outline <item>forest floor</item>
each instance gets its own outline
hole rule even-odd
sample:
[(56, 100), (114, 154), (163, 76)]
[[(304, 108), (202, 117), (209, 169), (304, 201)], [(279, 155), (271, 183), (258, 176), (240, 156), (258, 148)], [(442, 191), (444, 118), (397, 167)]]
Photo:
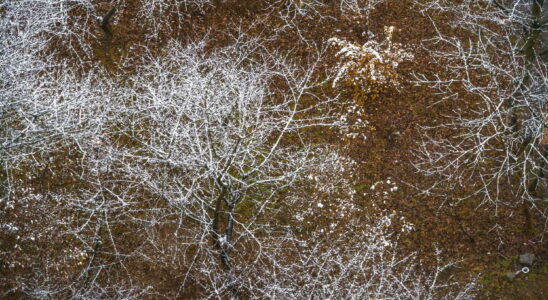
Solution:
[[(345, 16), (332, 4), (321, 7), (318, 14), (307, 17), (297, 16), (284, 20), (272, 12), (278, 8), (267, 9), (262, 1), (237, 1), (227, 1), (193, 14), (181, 24), (182, 31), (174, 32), (157, 41), (159, 49), (173, 35), (182, 40), (194, 40), (206, 37), (211, 41), (208, 46), (213, 48), (227, 42), (239, 31), (251, 36), (271, 39), (267, 44), (270, 50), (288, 53), (295, 57), (306, 58), (312, 42), (325, 47), (328, 39), (336, 37), (362, 45), (371, 38), (384, 39), (384, 26), (395, 26), (394, 41), (414, 50), (415, 59), (399, 66), (401, 87), (382, 90), (377, 97), (351, 93), (340, 89), (341, 96), (349, 98), (362, 106), (363, 114), (359, 117), (367, 120), (368, 125), (362, 129), (366, 137), (351, 142), (335, 141), (358, 165), (352, 172), (353, 185), (358, 197), (357, 201), (374, 204), (383, 211), (395, 212), (413, 225), (413, 230), (398, 236), (401, 252), (416, 252), (427, 263), (432, 263), (433, 252), (440, 250), (444, 259), (461, 261), (457, 268), (450, 271), (456, 276), (480, 275), (479, 280), (484, 286), (481, 298), (544, 299), (548, 293), (548, 247), (543, 235), (544, 224), (534, 218), (526, 207), (502, 207), (495, 218), (492, 207), (481, 206), (473, 199), (455, 204), (452, 200), (467, 191), (449, 190), (441, 195), (424, 195), (420, 193), (432, 179), (419, 175), (413, 165), (414, 152), (422, 136), (421, 125), (433, 125), (443, 121), (443, 114), (466, 103), (458, 102), (439, 102), (439, 97), (429, 87), (414, 84), (413, 74), (432, 74), (442, 69), (433, 62), (431, 55), (421, 47), (423, 40), (433, 37), (435, 32), (430, 20), (413, 9), (412, 0), (389, 1), (376, 7), (369, 16), (356, 19)], [(125, 55), (140, 55), (129, 50), (142, 39), (132, 8), (125, 7), (113, 26), (113, 38), (107, 42), (96, 45), (97, 60), (105, 64), (115, 64), (120, 48)], [(508, 281), (504, 275), (520, 268), (516, 258), (522, 253), (535, 253), (537, 260), (530, 273)], [(322, 63), (327, 68), (338, 64), (332, 54)], [(398, 190), (384, 194), (393, 186), (398, 186)], [(292, 20), (294, 26), (289, 26), (288, 20)], [(308, 47), (304, 40), (310, 41)]]

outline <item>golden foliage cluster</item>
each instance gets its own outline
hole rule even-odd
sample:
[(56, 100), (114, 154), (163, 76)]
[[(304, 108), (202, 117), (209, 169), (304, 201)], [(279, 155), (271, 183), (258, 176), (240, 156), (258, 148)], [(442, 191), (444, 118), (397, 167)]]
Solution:
[(385, 31), (386, 39), (382, 42), (378, 42), (374, 40), (369, 41), (361, 46), (338, 38), (332, 38), (328, 41), (339, 50), (335, 55), (340, 61), (337, 74), (333, 82), (333, 87), (339, 86), (351, 92), (353, 99), (366, 99), (375, 100), (383, 89), (389, 86), (398, 87), (398, 77), (397, 68), (400, 63), (404, 61), (413, 59), (413, 55), (404, 48), (401, 44), (392, 42), (394, 26), (385, 27)]

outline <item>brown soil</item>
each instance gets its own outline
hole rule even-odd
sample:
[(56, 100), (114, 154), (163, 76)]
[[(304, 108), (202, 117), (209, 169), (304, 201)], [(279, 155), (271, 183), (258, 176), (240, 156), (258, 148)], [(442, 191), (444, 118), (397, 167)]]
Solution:
[[(92, 45), (94, 60), (114, 72), (123, 57), (139, 57), (143, 55), (140, 45), (147, 44), (158, 52), (171, 37), (186, 42), (206, 37), (211, 41), (207, 44), (211, 49), (228, 43), (239, 28), (248, 35), (272, 40), (266, 44), (270, 49), (290, 54), (292, 58), (307, 60), (312, 42), (325, 48), (327, 39), (337, 37), (362, 44), (372, 37), (366, 32), (371, 32), (378, 38), (383, 38), (384, 26), (391, 25), (396, 27), (394, 40), (414, 50), (415, 60), (400, 65), (401, 88), (384, 89), (376, 99), (365, 98), (352, 100), (362, 104), (366, 114), (362, 116), (370, 125), (363, 129), (368, 139), (347, 143), (333, 138), (347, 154), (360, 164), (353, 171), (353, 184), (359, 196), (358, 200), (365, 206), (375, 203), (380, 210), (395, 211), (415, 226), (411, 232), (399, 236), (399, 243), (403, 253), (417, 252), (425, 263), (433, 263), (432, 255), (438, 248), (448, 260), (462, 260), (461, 268), (453, 272), (457, 276), (467, 276), (480, 272), (486, 289), (482, 297), (492, 299), (506, 296), (512, 299), (542, 299), (548, 295), (548, 269), (539, 267), (546, 264), (548, 257), (548, 246), (543, 236), (544, 224), (525, 207), (501, 207), (498, 217), (494, 215), (492, 207), (477, 207), (477, 198), (451, 205), (453, 199), (465, 194), (466, 190), (449, 190), (442, 194), (420, 195), (433, 179), (418, 174), (412, 164), (417, 143), (421, 138), (421, 125), (435, 124), (443, 121), (442, 114), (463, 103), (437, 103), (438, 97), (430, 88), (413, 84), (413, 73), (431, 74), (442, 70), (433, 62), (429, 54), (420, 47), (423, 40), (432, 37), (435, 33), (428, 19), (415, 11), (411, 0), (390, 1), (377, 7), (368, 18), (354, 19), (340, 14), (334, 1), (321, 9), (322, 17), (316, 16), (309, 18), (298, 17), (294, 19), (303, 37), (309, 40), (309, 44), (298, 38), (297, 31), (291, 27), (282, 28), (284, 22), (266, 5), (269, 1), (224, 1), (202, 11), (191, 12), (183, 21), (167, 14), (166, 19), (171, 24), (157, 40), (146, 40), (148, 26), (136, 18), (137, 1), (129, 0), (121, 7), (112, 24), (112, 36), (108, 36), (98, 28)], [(535, 253), (537, 257), (536, 267), (529, 275), (520, 277), (512, 282), (506, 282), (502, 274), (517, 268), (516, 256), (525, 252)], [(372, 184), (389, 179), (400, 188), (386, 201), (382, 192), (370, 190)], [(327, 70), (338, 63), (332, 55), (325, 58), (323, 65)], [(351, 97), (348, 92), (342, 91), (343, 97)], [(106, 1), (104, 11), (109, 10)]]

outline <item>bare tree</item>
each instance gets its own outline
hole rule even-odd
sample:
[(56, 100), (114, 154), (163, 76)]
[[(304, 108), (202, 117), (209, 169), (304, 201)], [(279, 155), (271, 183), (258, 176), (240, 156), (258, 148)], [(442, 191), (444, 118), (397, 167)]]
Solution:
[[(239, 44), (209, 56), (204, 56), (200, 45), (185, 47), (173, 44), (166, 51), (165, 57), (156, 58), (141, 67), (123, 95), (132, 99), (132, 106), (125, 111), (122, 120), (132, 120), (122, 132), (130, 141), (127, 147), (116, 149), (114, 153), (125, 165), (127, 174), (132, 174), (150, 194), (161, 199), (180, 213), (187, 225), (183, 230), (188, 236), (184, 247), (197, 247), (197, 256), (203, 256), (210, 268), (217, 268), (215, 261), (217, 257), (226, 271), (230, 270), (248, 255), (245, 249), (266, 226), (261, 220), (270, 207), (282, 204), (276, 202), (281, 192), (292, 188), (296, 179), (311, 159), (311, 145), (304, 144), (302, 129), (317, 126), (330, 126), (336, 123), (329, 111), (336, 108), (336, 99), (321, 100), (309, 92), (314, 86), (311, 70), (294, 70), (287, 64), (267, 57), (261, 65), (253, 62)], [(308, 97), (313, 104), (302, 103)], [(313, 113), (322, 110), (322, 116)]]
[[(457, 101), (463, 104), (448, 116), (448, 122), (440, 126), (426, 127), (427, 137), (420, 149), (418, 168), (427, 175), (440, 177), (435, 186), (462, 187), (471, 192), (464, 199), (471, 197), (480, 197), (484, 204), (491, 204), (497, 209), (502, 205), (514, 206), (523, 203), (535, 207), (545, 218), (547, 185), (546, 178), (548, 145), (546, 141), (547, 128), (546, 118), (547, 112), (548, 86), (546, 62), (546, 43), (541, 40), (541, 33), (546, 25), (546, 8), (543, 1), (474, 1), (470, 0), (455, 2), (441, 1), (417, 1), (425, 14), (440, 14), (453, 21), (449, 23), (454, 30), (451, 34), (434, 21), (437, 31), (437, 36), (425, 42), (434, 59), (446, 66), (444, 74), (420, 77), (418, 82), (427, 83), (440, 92), (440, 102)], [(427, 189), (430, 193), (436, 189)]]
[[(62, 57), (67, 51), (79, 58), (78, 62), (85, 62), (90, 48), (87, 39), (91, 35), (87, 26), (93, 20), (90, 3), (85, 1), (7, 1), (1, 4), (0, 15), (1, 64), (0, 87), (0, 158), (2, 162), (2, 198), (0, 204), (3, 226), (11, 229), (2, 232), (1, 259), (1, 272), (10, 275), (2, 278), (2, 296), (26, 294), (35, 298), (47, 298), (52, 296), (67, 297), (67, 290), (74, 290), (71, 294), (83, 296), (89, 291), (75, 285), (90, 280), (78, 280), (72, 276), (72, 268), (81, 265), (81, 251), (85, 250), (69, 236), (72, 216), (67, 213), (74, 191), (68, 192), (70, 185), (67, 176), (68, 170), (75, 170), (73, 162), (85, 160), (87, 153), (104, 129), (108, 115), (110, 92), (112, 87), (109, 80), (99, 80), (106, 75), (99, 69), (86, 72), (71, 62), (64, 61)], [(95, 289), (96, 295), (105, 293)], [(118, 293), (124, 290), (120, 284)], [(84, 275), (89, 272), (85, 271), (77, 274)], [(85, 186), (81, 190), (85, 195)]]
[[(1, 67), (0, 96), (2, 100), (0, 108), (2, 127), (1, 145), (2, 159), (19, 156), (11, 151), (24, 151), (33, 144), (39, 143), (38, 148), (47, 144), (47, 139), (55, 134), (56, 126), (48, 126), (60, 106), (74, 105), (66, 103), (60, 104), (61, 92), (55, 91), (55, 83), (48, 85), (50, 81), (68, 80), (73, 74), (66, 74), (64, 78), (58, 80), (51, 77), (50, 72), (57, 72), (64, 67), (63, 63), (55, 63), (53, 51), (47, 51), (52, 39), (61, 36), (69, 37), (77, 35), (67, 27), (70, 11), (82, 4), (78, 2), (58, 1), (9, 1), (2, 4), (2, 14), (0, 32), (2, 46), (1, 57)], [(54, 106), (55, 97), (59, 103)]]

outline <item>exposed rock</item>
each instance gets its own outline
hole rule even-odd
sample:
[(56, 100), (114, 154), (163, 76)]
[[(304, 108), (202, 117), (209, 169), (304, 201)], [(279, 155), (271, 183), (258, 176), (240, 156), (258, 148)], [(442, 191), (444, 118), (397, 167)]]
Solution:
[(530, 266), (534, 263), (535, 259), (535, 255), (531, 253), (526, 253), (519, 256), (519, 263), (524, 265), (528, 265)]
[(516, 273), (512, 272), (509, 272), (505, 274), (506, 277), (511, 280), (515, 278), (516, 277)]

